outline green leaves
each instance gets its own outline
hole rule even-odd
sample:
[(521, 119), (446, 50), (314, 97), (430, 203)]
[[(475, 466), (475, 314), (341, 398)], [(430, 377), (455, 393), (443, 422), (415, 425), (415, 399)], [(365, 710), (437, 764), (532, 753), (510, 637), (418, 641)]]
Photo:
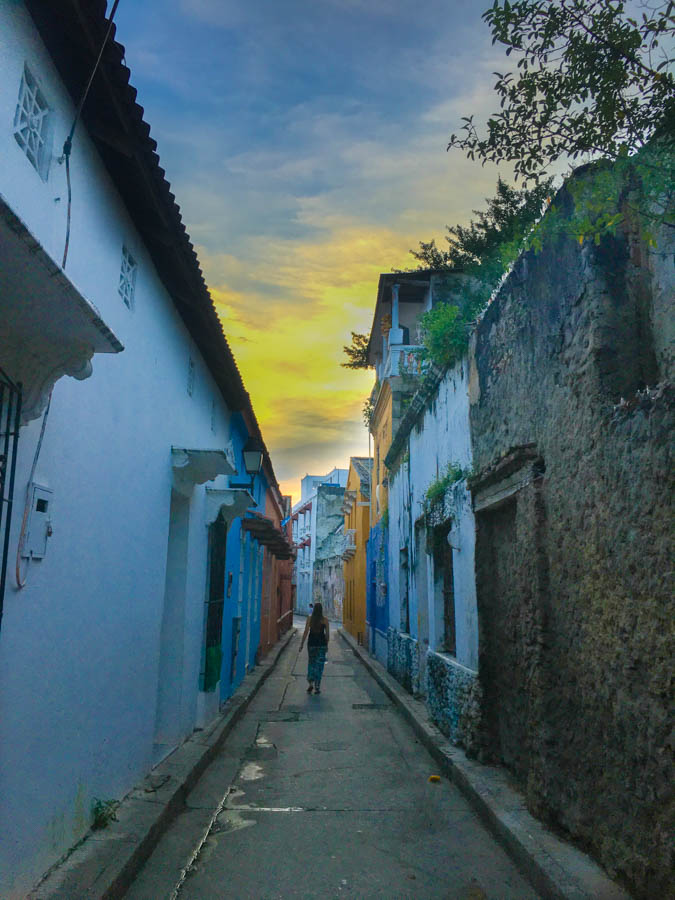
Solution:
[(486, 200), (487, 207), (485, 211), (474, 210), (475, 219), (467, 226), (448, 226), (446, 240), (448, 244), (448, 250), (439, 249), (434, 240), (427, 243), (420, 242), (418, 251), (411, 251), (412, 255), (423, 264), (422, 268), (466, 270), (480, 263), (501, 245), (515, 241), (519, 243), (541, 214), (544, 204), (552, 189), (552, 179), (546, 179), (532, 189), (519, 190), (510, 186), (499, 177), (495, 197)]
[(367, 358), (367, 354), (369, 341), (369, 335), (351, 332), (352, 338), (352, 342), (350, 346), (345, 345), (343, 349), (349, 361), (340, 364), (343, 367), (353, 369), (367, 369), (372, 367)]
[(425, 494), (425, 503), (427, 508), (432, 505), (441, 501), (449, 489), (455, 484), (463, 479), (467, 478), (470, 472), (461, 467), (458, 463), (449, 462), (438, 478), (430, 483)]
[(488, 117), (486, 137), (480, 136), (471, 116), (463, 119), (462, 135), (452, 134), (447, 148), (460, 147), (471, 160), (512, 163), (517, 177), (536, 182), (550, 165), (562, 157), (573, 159), (589, 154), (618, 158), (621, 152), (634, 153), (656, 135), (675, 135), (675, 79), (672, 72), (675, 25), (675, 4), (671, 1), (658, 4), (639, 21), (626, 15), (624, 3), (608, 0), (497, 0), (482, 15), (492, 32), (492, 42), (504, 44), (506, 56), (519, 56), (515, 73), (496, 73), (495, 89), (501, 112)]
[(539, 218), (552, 189), (551, 179), (547, 179), (530, 190), (517, 190), (499, 178), (495, 196), (488, 200), (486, 211), (473, 211), (476, 218), (467, 226), (456, 225), (447, 228), (448, 250), (439, 250), (433, 240), (427, 243), (420, 242), (420, 250), (411, 252), (425, 267), (463, 273), (465, 277), (460, 281), (453, 279), (451, 299), (436, 305), (420, 319), (425, 357), (441, 367), (453, 364), (466, 352), (471, 326), (487, 303), (503, 276), (523, 248), (525, 238)]

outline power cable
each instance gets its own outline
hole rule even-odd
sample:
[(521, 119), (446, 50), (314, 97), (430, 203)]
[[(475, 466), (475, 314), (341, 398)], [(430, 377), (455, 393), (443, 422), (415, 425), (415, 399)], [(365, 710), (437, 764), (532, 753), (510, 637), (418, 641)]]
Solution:
[(77, 107), (70, 131), (64, 143), (62, 156), (59, 162), (65, 162), (68, 199), (67, 207), (66, 235), (61, 269), (65, 269), (69, 247), (71, 219), (72, 193), (70, 170), (70, 157), (72, 149), (72, 142), (78, 121), (100, 63), (106, 45), (112, 29), (113, 23), (119, 0), (114, 0), (106, 32), (93, 68), (81, 98)]

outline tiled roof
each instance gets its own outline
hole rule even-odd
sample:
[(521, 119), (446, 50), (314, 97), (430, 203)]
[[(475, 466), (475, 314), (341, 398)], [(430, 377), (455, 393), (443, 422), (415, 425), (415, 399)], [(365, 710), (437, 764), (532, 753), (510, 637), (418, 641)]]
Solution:
[(351, 457), (350, 461), (353, 465), (359, 478), (361, 487), (361, 492), (367, 499), (370, 495), (370, 476), (372, 469), (373, 462), (371, 458), (365, 457)]
[[(198, 259), (157, 153), (157, 143), (150, 135), (150, 127), (143, 117), (145, 111), (136, 101), (137, 91), (130, 83), (130, 71), (125, 62), (125, 48), (114, 39), (114, 25), (81, 115), (81, 124), (86, 128), (150, 255), (162, 282), (231, 410), (242, 412), (252, 434), (264, 443), (253, 408), (204, 279)], [(105, 0), (65, 0), (56, 4), (50, 0), (26, 0), (26, 5), (63, 81), (75, 104), (79, 102), (108, 28)], [(265, 447), (265, 463), (270, 482), (278, 490), (269, 455)]]

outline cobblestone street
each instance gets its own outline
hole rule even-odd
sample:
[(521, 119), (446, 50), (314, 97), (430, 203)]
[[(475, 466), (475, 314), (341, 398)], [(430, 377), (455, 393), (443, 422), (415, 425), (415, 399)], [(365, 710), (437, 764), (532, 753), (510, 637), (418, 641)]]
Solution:
[(321, 696), (306, 694), (306, 653), (299, 654), (300, 637), (298, 633), (217, 757), (188, 799), (186, 810), (176, 819), (126, 896), (135, 900), (156, 900), (161, 897), (200, 898), (374, 897), (527, 900), (537, 896), (478, 819), (460, 792), (444, 778), (439, 784), (427, 781), (435, 765), (368, 673), (337, 634), (331, 640)]

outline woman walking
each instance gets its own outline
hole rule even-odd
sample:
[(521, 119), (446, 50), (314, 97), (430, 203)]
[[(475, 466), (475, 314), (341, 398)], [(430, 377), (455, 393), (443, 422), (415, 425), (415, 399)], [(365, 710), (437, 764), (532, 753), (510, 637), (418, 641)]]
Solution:
[(308, 648), (308, 671), (307, 675), (308, 685), (307, 692), (319, 694), (322, 676), (326, 658), (327, 648), (330, 636), (328, 620), (323, 617), (322, 603), (315, 603), (311, 616), (307, 619), (300, 649), (302, 651), (306, 639)]

